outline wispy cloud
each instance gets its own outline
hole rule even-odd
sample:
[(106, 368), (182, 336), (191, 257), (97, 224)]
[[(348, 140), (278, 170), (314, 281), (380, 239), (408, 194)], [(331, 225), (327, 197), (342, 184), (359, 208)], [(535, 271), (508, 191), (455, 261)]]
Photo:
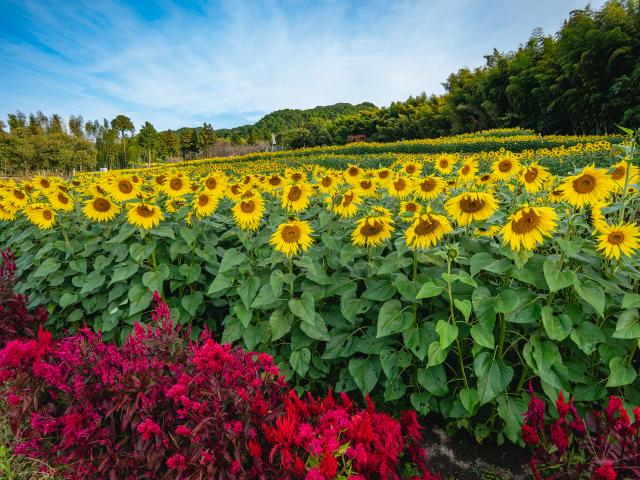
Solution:
[[(13, 23), (0, 38), (0, 106), (2, 113), (15, 110), (56, 112), (66, 115), (80, 112), (87, 118), (112, 117), (119, 113), (129, 114), (137, 125), (148, 119), (161, 129), (212, 121), (220, 128), (254, 121), (265, 113), (280, 108), (304, 108), (341, 101), (355, 102), (370, 101), (382, 106), (420, 92), (439, 93), (447, 74), (464, 66), (478, 66), (493, 48), (512, 49), (526, 40), (532, 29), (541, 25), (548, 33), (556, 30), (572, 8), (584, 7), (585, 0), (500, 0), (346, 1), (307, 2), (301, 1), (228, 1), (179, 5), (164, 1), (129, 5), (115, 1), (2, 3), (0, 16)], [(604, 0), (591, 2), (595, 8)]]

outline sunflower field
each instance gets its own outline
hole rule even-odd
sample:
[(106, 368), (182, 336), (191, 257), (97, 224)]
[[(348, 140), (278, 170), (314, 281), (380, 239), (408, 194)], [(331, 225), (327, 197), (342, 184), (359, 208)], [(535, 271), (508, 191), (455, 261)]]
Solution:
[(444, 141), (418, 141), (341, 147), (188, 162), (141, 169), (81, 174), (67, 179), (50, 176), (3, 180), (0, 184), (0, 246), (14, 250), (21, 284), (33, 305), (46, 305), (49, 314), (47, 328), (54, 333), (73, 332), (87, 325), (107, 339), (122, 343), (137, 323), (147, 318), (154, 292), (159, 292), (178, 321), (196, 338), (206, 327), (218, 339), (272, 355), (286, 378), (301, 391), (359, 392), (390, 408), (411, 406), (421, 414), (437, 413), (453, 427), (469, 429), (479, 440), (492, 435), (518, 443), (529, 398), (528, 382), (536, 382), (551, 401), (564, 391), (579, 405), (620, 394), (629, 405), (640, 405), (639, 355), (640, 329), (640, 243), (637, 147), (631, 138), (542, 137), (512, 132)]

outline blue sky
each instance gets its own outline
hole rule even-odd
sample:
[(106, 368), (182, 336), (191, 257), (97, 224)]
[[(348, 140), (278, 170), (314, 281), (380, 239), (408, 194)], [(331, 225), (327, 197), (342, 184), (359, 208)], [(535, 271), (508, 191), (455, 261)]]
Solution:
[[(335, 103), (369, 101), (382, 106), (421, 92), (440, 93), (447, 74), (460, 68), (480, 66), (491, 49), (510, 50), (526, 40), (535, 27), (542, 27), (546, 33), (555, 33), (572, 9), (585, 7), (587, 0), (416, 0), (254, 1), (176, 2), (153, 0), (125, 2), (111, 1), (48, 1), (0, 0), (0, 115), (15, 111), (84, 115), (85, 119), (112, 118), (121, 112), (130, 116), (137, 128), (147, 119), (160, 129), (199, 125), (206, 121), (220, 128), (252, 123), (266, 113), (281, 108), (307, 108)], [(591, 5), (598, 9), (605, 0), (592, 0)]]

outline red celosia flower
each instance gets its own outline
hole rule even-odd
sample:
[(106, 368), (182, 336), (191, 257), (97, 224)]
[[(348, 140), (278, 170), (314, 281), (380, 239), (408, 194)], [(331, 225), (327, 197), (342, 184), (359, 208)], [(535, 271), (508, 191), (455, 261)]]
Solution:
[(569, 404), (565, 401), (564, 396), (562, 391), (560, 391), (556, 401), (556, 407), (559, 415), (561, 419), (564, 419), (569, 412)]
[(525, 443), (532, 445), (538, 445), (540, 441), (539, 437), (537, 433), (536, 429), (527, 424), (522, 424), (522, 436)]
[(542, 428), (544, 424), (544, 418), (545, 406), (544, 402), (535, 395), (531, 382), (529, 382), (529, 389), (531, 397), (528, 408), (528, 410), (525, 414), (525, 422), (537, 428)]
[(167, 464), (168, 468), (173, 470), (178, 469), (184, 469), (186, 465), (186, 460), (184, 456), (180, 454), (175, 454), (167, 459)]
[(610, 461), (605, 463), (605, 464), (597, 468), (595, 472), (595, 480), (617, 480), (617, 475)]
[(567, 449), (569, 444), (569, 440), (567, 435), (563, 427), (563, 423), (562, 418), (554, 423), (550, 427), (550, 437), (552, 441), (558, 450), (560, 454), (564, 453)]

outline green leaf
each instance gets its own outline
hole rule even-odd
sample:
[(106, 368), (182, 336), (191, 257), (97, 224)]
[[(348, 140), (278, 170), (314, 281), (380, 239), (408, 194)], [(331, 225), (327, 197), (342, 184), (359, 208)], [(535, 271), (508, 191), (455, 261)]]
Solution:
[(416, 299), (430, 298), (438, 296), (442, 293), (442, 287), (437, 286), (434, 282), (425, 282), (420, 289), (416, 295)]
[(403, 340), (404, 344), (416, 357), (422, 361), (427, 354), (428, 345), (438, 338), (432, 323), (430, 322), (424, 322), (419, 325), (415, 325), (403, 331)]
[(218, 272), (221, 273), (229, 271), (236, 266), (240, 265), (246, 261), (246, 255), (245, 255), (234, 248), (226, 249), (222, 258)]
[(443, 397), (448, 393), (447, 376), (444, 368), (441, 364), (436, 366), (427, 368), (421, 368), (417, 370), (417, 377), (418, 383), (430, 393), (436, 396)]
[(376, 280), (367, 280), (367, 289), (363, 292), (362, 297), (363, 298), (379, 302), (383, 302), (392, 298), (395, 293), (395, 289), (393, 285), (387, 280)]
[(275, 297), (279, 297), (281, 296), (284, 283), (284, 274), (279, 270), (275, 270), (271, 273), (270, 280), (270, 285), (272, 289), (272, 292)]
[(460, 390), (459, 395), (460, 400), (463, 406), (468, 413), (473, 414), (475, 409), (478, 404), (479, 399), (477, 390), (474, 388), (464, 388)]
[(561, 341), (568, 337), (572, 330), (572, 323), (570, 319), (567, 315), (563, 314), (557, 317), (553, 315), (553, 306), (544, 306), (541, 311), (541, 314), (544, 328), (549, 338), (556, 341)]
[(33, 278), (40, 278), (45, 277), (55, 272), (60, 269), (61, 265), (54, 257), (48, 257), (42, 262), (38, 268), (33, 274)]
[[(194, 231), (189, 227), (185, 225), (186, 226), (182, 226), (179, 232), (181, 237), (183, 238), (188, 245), (192, 245), (193, 243), (196, 239), (196, 235)], [(171, 229), (171, 233), (173, 236), (173, 232)]]
[(328, 342), (330, 338), (324, 319), (316, 312), (313, 324), (305, 321), (300, 323), (300, 329), (308, 336), (313, 339)]
[(434, 341), (429, 344), (428, 351), (428, 367), (434, 366), (443, 363), (447, 356), (447, 351), (442, 349), (439, 341)]
[(493, 323), (491, 328), (482, 323), (479, 323), (472, 326), (470, 330), (470, 334), (476, 343), (486, 348), (491, 349), (495, 349), (495, 342), (492, 329), (493, 329)]
[(436, 331), (439, 336), (440, 347), (443, 351), (450, 346), (458, 337), (458, 327), (444, 320), (438, 320), (436, 327)]
[(603, 288), (591, 282), (587, 283), (583, 283), (577, 280), (576, 281), (574, 287), (576, 291), (583, 300), (592, 306), (598, 315), (602, 318), (604, 318), (605, 304), (605, 294)]
[(296, 316), (302, 320), (311, 324), (314, 324), (315, 320), (315, 302), (312, 294), (308, 292), (303, 292), (300, 299), (295, 298), (288, 301), (290, 311)]
[(371, 392), (377, 383), (381, 372), (381, 366), (377, 357), (370, 357), (365, 358), (354, 358), (349, 361), (348, 370), (356, 384), (356, 385), (363, 395), (363, 396)]
[(560, 247), (564, 254), (566, 258), (570, 258), (581, 251), (584, 244), (584, 239), (567, 240), (560, 238), (556, 238), (555, 240)]
[(126, 280), (132, 276), (138, 271), (139, 267), (138, 263), (129, 261), (114, 268), (113, 273), (109, 285)]
[(430, 401), (431, 395), (428, 393), (412, 393), (410, 397), (411, 403), (413, 407), (419, 414), (423, 415), (427, 415), (430, 411)]
[(598, 344), (606, 341), (606, 336), (598, 326), (591, 322), (585, 321), (571, 331), (570, 338), (585, 354), (589, 355), (595, 351)]
[(613, 338), (626, 339), (636, 339), (640, 338), (640, 326), (638, 310), (634, 309), (625, 310), (620, 314), (617, 322), (615, 331), (612, 335)]
[(61, 308), (64, 308), (75, 303), (78, 299), (78, 295), (76, 293), (66, 292), (60, 297), (59, 304)]
[(195, 282), (199, 279), (201, 272), (201, 268), (199, 264), (196, 263), (192, 264), (184, 264), (180, 265), (179, 270), (180, 274), (185, 277), (185, 284), (187, 285), (191, 284)]
[(95, 271), (93, 271), (86, 276), (86, 277), (82, 287), (79, 293), (80, 295), (84, 295), (95, 290), (100, 287), (104, 284), (106, 280), (106, 276), (99, 273)]
[(478, 379), (477, 386), (480, 405), (488, 403), (501, 393), (505, 391), (512, 379), (514, 372), (512, 367), (504, 364), (503, 360), (498, 358), (492, 353), (484, 351), (478, 354), (474, 360), (474, 370)]
[(486, 252), (480, 252), (473, 255), (470, 260), (470, 272), (473, 277), (479, 272), (483, 270), (500, 275), (504, 273), (512, 267), (511, 263), (508, 259), (504, 258), (497, 260), (488, 253)]
[(637, 373), (633, 367), (625, 364), (622, 357), (615, 357), (610, 360), (609, 365), (610, 372), (606, 387), (610, 388), (613, 387), (619, 387), (628, 385), (634, 382), (637, 376)]
[(150, 304), (152, 299), (152, 295), (146, 287), (139, 283), (134, 283), (129, 290), (128, 297), (130, 304), (129, 312), (129, 316), (133, 316), (135, 314), (148, 308)]
[(470, 301), (466, 299), (465, 300), (461, 300), (457, 298), (454, 298), (454, 304), (458, 310), (460, 310), (463, 314), (466, 321), (468, 322), (469, 320), (472, 308), (472, 305)]
[(309, 349), (304, 347), (299, 350), (293, 350), (289, 359), (291, 366), (294, 370), (299, 376), (304, 378), (308, 370), (311, 359), (311, 353)]
[(163, 283), (169, 276), (169, 267), (165, 264), (161, 264), (156, 271), (151, 271), (145, 272), (142, 278), (142, 283), (152, 292), (156, 291), (162, 294), (163, 288)]
[(222, 273), (217, 275), (216, 277), (210, 285), (206, 295), (210, 296), (227, 289), (231, 287), (233, 283), (233, 280)]
[(520, 303), (520, 297), (518, 294), (518, 292), (512, 289), (505, 289), (500, 292), (496, 297), (495, 307), (495, 311), (499, 313), (508, 313), (516, 309)]
[(184, 295), (181, 299), (181, 305), (192, 317), (195, 316), (198, 309), (203, 302), (203, 295), (201, 291), (197, 291), (189, 295)]
[(291, 314), (286, 314), (281, 310), (276, 310), (272, 312), (269, 318), (269, 323), (271, 327), (272, 336), (271, 338), (273, 342), (281, 338), (290, 332), (292, 326), (293, 320)]
[(497, 398), (498, 407), (497, 410), (500, 417), (505, 422), (504, 431), (505, 434), (510, 441), (514, 443), (519, 443), (521, 438), (521, 430), (524, 419), (524, 414), (528, 408), (527, 402), (520, 398), (516, 398), (506, 395), (502, 395)]
[(259, 289), (260, 285), (260, 280), (257, 276), (253, 276), (244, 281), (236, 290), (245, 307), (250, 308), (253, 301)]
[(627, 309), (636, 308), (640, 308), (640, 294), (630, 293), (625, 293), (622, 302), (621, 307), (623, 310)]
[(573, 285), (577, 279), (575, 272), (571, 271), (567, 271), (563, 272), (559, 271), (556, 261), (547, 258), (543, 265), (543, 272), (548, 285), (551, 292), (555, 292)]
[(383, 304), (379, 312), (377, 326), (377, 338), (385, 337), (393, 333), (400, 332), (407, 328), (406, 322), (403, 321), (403, 312), (401, 306), (401, 301), (394, 299), (388, 301)]

